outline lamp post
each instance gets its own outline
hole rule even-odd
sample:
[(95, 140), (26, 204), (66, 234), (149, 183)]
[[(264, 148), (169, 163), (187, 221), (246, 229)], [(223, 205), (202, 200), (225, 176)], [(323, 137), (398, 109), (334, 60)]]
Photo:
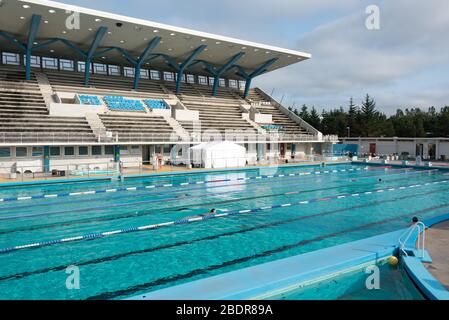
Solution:
[(350, 138), (350, 127), (349, 126), (346, 128), (348, 133), (348, 138)]

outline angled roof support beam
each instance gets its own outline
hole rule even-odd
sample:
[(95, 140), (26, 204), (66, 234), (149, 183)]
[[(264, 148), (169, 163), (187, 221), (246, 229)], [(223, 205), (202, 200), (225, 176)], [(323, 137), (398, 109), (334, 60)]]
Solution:
[(246, 76), (246, 81), (245, 88), (243, 96), (243, 98), (247, 98), (250, 89), (251, 83), (253, 78), (262, 74), (267, 71), (268, 68), (277, 61), (280, 59), (276, 57), (269, 60), (265, 62), (253, 71), (253, 72)]
[(28, 36), (25, 53), (26, 76), (26, 80), (30, 80), (31, 76), (31, 56), (33, 47), (42, 17), (39, 15), (33, 14), (29, 30)]
[(200, 47), (196, 48), (184, 62), (179, 66), (177, 70), (176, 89), (176, 93), (179, 93), (181, 88), (182, 77), (185, 70), (192, 62), (195, 58), (205, 50), (207, 46), (205, 45), (201, 45)]
[(0, 37), (2, 37), (4, 38), (12, 44), (16, 46), (17, 46), (24, 51), (26, 51), (26, 46), (18, 40), (12, 36), (7, 33), (3, 31), (0, 31)]
[(216, 96), (217, 94), (218, 89), (219, 85), (219, 80), (222, 75), (227, 71), (232, 68), (232, 67), (236, 61), (238, 61), (241, 57), (245, 55), (245, 53), (244, 52), (240, 52), (235, 55), (227, 61), (225, 65), (222, 66), (222, 67), (215, 71), (214, 78), (214, 82), (212, 92), (212, 96)]
[(107, 31), (107, 27), (101, 26), (98, 30), (89, 50), (85, 55), (85, 64), (84, 81), (84, 85), (87, 86), (89, 85), (90, 77), (90, 67), (91, 61), (94, 56), (97, 49), (100, 43)]
[(71, 49), (82, 57), (84, 58), (86, 54), (86, 53), (73, 44), (69, 41), (65, 39), (59, 38), (50, 38), (45, 41), (40, 43), (40, 44), (33, 46), (33, 50), (40, 49), (44, 48), (52, 44), (57, 42), (61, 42), (69, 48)]
[(150, 41), (145, 49), (136, 62), (135, 66), (134, 81), (134, 90), (137, 90), (138, 88), (140, 77), (140, 73), (141, 67), (143, 63), (148, 57), (154, 48), (158, 45), (161, 40), (161, 37), (155, 37)]

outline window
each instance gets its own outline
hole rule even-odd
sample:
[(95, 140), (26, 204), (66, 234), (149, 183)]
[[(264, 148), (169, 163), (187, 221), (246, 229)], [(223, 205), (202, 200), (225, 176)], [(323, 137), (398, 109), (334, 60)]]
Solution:
[(123, 155), (128, 155), (129, 153), (128, 146), (120, 146), (120, 154)]
[(203, 76), (198, 76), (198, 83), (202, 85), (207, 85), (207, 77)]
[(42, 156), (43, 154), (43, 147), (33, 147), (32, 150), (32, 156), (35, 157)]
[(244, 88), (245, 90), (246, 82), (245, 81), (239, 81), (239, 88), (243, 90)]
[[(79, 61), (78, 62), (78, 72), (85, 72), (85, 62)], [(92, 73), (92, 63), (89, 70), (89, 73)]]
[(150, 70), (150, 73), (151, 79), (155, 80), (159, 80), (161, 79), (160, 75), (160, 72), (156, 70)]
[(237, 88), (237, 80), (230, 79), (229, 82), (229, 87), (233, 88)]
[(195, 76), (190, 74), (188, 74), (187, 77), (187, 83), (189, 83), (194, 84), (195, 82)]
[(92, 146), (92, 155), (102, 155), (102, 147), (100, 146)]
[(222, 78), (220, 78), (219, 81), (219, 86), (222, 87), (226, 87), (226, 80)]
[(140, 148), (140, 146), (136, 146), (135, 145), (131, 146), (131, 151), (130, 149), (131, 154), (139, 154), (141, 153)]
[(163, 72), (164, 80), (167, 81), (174, 81), (174, 76), (172, 72)]
[(98, 63), (94, 63), (93, 65), (93, 69), (95, 74), (100, 74), (107, 75), (107, 65)]
[(125, 77), (134, 77), (134, 71), (136, 71), (132, 68), (128, 67), (124, 67), (124, 73)]
[(73, 156), (75, 153), (75, 148), (73, 147), (64, 147), (64, 155), (67, 156)]
[(44, 68), (56, 70), (58, 69), (58, 60), (57, 58), (43, 57), (42, 58), (42, 67)]
[(170, 154), (172, 147), (171, 145), (165, 145), (164, 144), (163, 149), (164, 154)]
[(86, 146), (81, 146), (79, 147), (78, 148), (78, 155), (83, 156), (87, 156), (89, 154), (88, 149), (88, 147)]
[[(186, 82), (186, 78), (185, 74), (182, 74), (181, 81), (181, 82), (185, 83)], [(175, 74), (175, 78), (177, 81), (178, 75), (178, 74)]]
[(3, 64), (14, 65), (20, 65), (20, 55), (18, 54), (13, 53), (3, 52), (2, 57), (2, 62)]
[(27, 157), (28, 154), (27, 149), (26, 147), (16, 147), (16, 156), (17, 158), (21, 157), (24, 158), (22, 157)]
[[(31, 56), (30, 59), (30, 63), (31, 67), (40, 68), (41, 66), (41, 61), (40, 57), (36, 56)], [(23, 56), (24, 65), (26, 65), (26, 55)]]
[(209, 85), (212, 86), (214, 85), (215, 79), (212, 77), (207, 78), (209, 79)]
[(60, 66), (60, 70), (67, 71), (73, 71), (75, 70), (74, 66), (74, 62), (73, 60), (61, 59), (59, 61)]
[(119, 76), (121, 75), (121, 71), (120, 66), (114, 65), (110, 65), (108, 66), (109, 74), (110, 75), (115, 76)]
[(145, 79), (149, 79), (149, 70), (147, 69), (141, 69), (140, 72), (140, 78)]
[(106, 147), (105, 145), (105, 155), (113, 155), (115, 154), (114, 150), (114, 146), (107, 145)]
[(50, 156), (60, 156), (61, 154), (61, 152), (60, 147), (50, 147)]
[(11, 152), (10, 147), (0, 147), (0, 158), (7, 158), (11, 156)]

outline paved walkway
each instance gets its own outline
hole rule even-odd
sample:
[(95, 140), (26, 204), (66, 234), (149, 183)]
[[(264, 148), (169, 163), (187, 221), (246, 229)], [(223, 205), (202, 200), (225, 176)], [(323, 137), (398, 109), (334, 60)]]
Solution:
[(433, 261), (432, 264), (426, 264), (428, 271), (444, 286), (449, 290), (449, 220), (431, 227), (426, 234), (427, 239), (426, 243), (426, 247)]

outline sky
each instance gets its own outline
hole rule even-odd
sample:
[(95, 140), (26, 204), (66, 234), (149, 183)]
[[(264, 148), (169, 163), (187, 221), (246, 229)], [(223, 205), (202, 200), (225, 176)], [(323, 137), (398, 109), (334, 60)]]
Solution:
[[(159, 1), (137, 0), (60, 0), (62, 2), (178, 26), (311, 53), (312, 59), (260, 76), (253, 81), (253, 86), (258, 86), (288, 106), (300, 107), (303, 103), (320, 111), (348, 105), (349, 98), (353, 96), (355, 103), (360, 104), (367, 93), (375, 98), (379, 110), (392, 115), (398, 108), (415, 107), (426, 109), (431, 106), (442, 107), (449, 104), (449, 0), (389, 0), (385, 1), (365, 0), (227, 0), (220, 1), (202, 0), (169, 0)], [(366, 20), (371, 18), (365, 11), (370, 4), (379, 7), (379, 29), (371, 30), (366, 27)]]

